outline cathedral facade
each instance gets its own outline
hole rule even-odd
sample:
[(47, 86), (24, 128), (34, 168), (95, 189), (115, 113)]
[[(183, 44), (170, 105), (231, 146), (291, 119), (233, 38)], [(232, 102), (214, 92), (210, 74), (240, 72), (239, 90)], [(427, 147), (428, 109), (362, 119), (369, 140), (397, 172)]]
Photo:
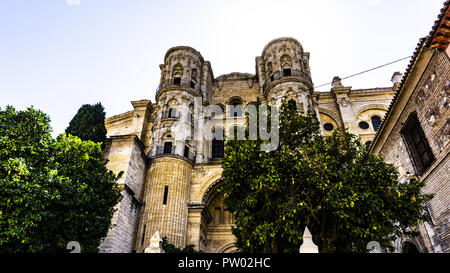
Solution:
[(161, 77), (154, 103), (149, 100), (132, 101), (133, 110), (106, 119), (107, 144), (103, 154), (108, 160), (107, 167), (115, 173), (124, 172), (119, 182), (123, 189), (123, 197), (113, 218), (113, 227), (99, 248), (101, 252), (143, 252), (149, 246), (151, 236), (157, 231), (170, 242), (181, 248), (190, 244), (205, 252), (222, 253), (237, 251), (231, 231), (234, 216), (227, 211), (217, 190), (221, 183), (221, 159), (223, 155), (224, 139), (216, 136), (227, 136), (242, 129), (245, 123), (245, 107), (259, 102), (264, 105), (280, 106), (283, 96), (295, 100), (299, 113), (313, 113), (320, 121), (322, 133), (328, 136), (335, 128), (347, 129), (360, 137), (363, 143), (370, 144), (381, 124), (401, 79), (401, 73), (394, 73), (391, 86), (378, 88), (356, 89), (343, 85), (339, 77), (333, 77), (331, 90), (321, 92), (315, 91), (309, 62), (310, 53), (305, 51), (300, 43), (294, 38), (279, 38), (269, 42), (255, 60), (255, 74), (236, 72), (215, 77), (211, 64), (195, 49), (185, 46), (171, 47), (164, 56), (164, 62), (160, 65)]

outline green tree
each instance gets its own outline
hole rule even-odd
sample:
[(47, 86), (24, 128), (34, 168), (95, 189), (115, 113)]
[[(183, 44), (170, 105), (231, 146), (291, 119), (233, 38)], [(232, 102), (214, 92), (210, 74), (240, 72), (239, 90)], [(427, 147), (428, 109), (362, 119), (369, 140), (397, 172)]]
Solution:
[(420, 193), (424, 183), (416, 180), (405, 183), (398, 182), (396, 169), (378, 157), (367, 152), (366, 148), (356, 136), (346, 132), (335, 131), (332, 136), (327, 137), (320, 134), (319, 123), (312, 115), (298, 115), (295, 101), (283, 102), (280, 109), (279, 146), (275, 151), (265, 152), (260, 149), (261, 140), (227, 141), (223, 163), (223, 175), (224, 183), (220, 190), (223, 194), (226, 207), (235, 215), (235, 227), (233, 231), (236, 237), (238, 247), (244, 252), (288, 252), (297, 253), (302, 241), (302, 236), (305, 226), (309, 228), (321, 252), (366, 252), (367, 242), (378, 241), (382, 247), (392, 248), (390, 243), (397, 236), (416, 235), (412, 228), (422, 221), (429, 220), (429, 216), (423, 214), (425, 203), (433, 197)]
[(162, 238), (162, 249), (163, 249), (165, 253), (202, 253), (202, 251), (199, 251), (195, 250), (194, 245), (188, 245), (186, 246), (182, 249), (178, 248), (174, 245), (172, 244), (168, 241), (166, 236)]
[(5, 110), (0, 110), (0, 252), (12, 253), (17, 252), (65, 252), (68, 241), (79, 241), (82, 252), (96, 252), (98, 246), (110, 228), (115, 206), (121, 198), (121, 192), (117, 183), (118, 178), (112, 172), (107, 170), (102, 160), (102, 151), (99, 143), (84, 141), (74, 136), (62, 134), (55, 139), (51, 138), (50, 120), (47, 115), (31, 107), (24, 111), (18, 111), (9, 105)]
[(102, 103), (98, 103), (94, 105), (85, 104), (81, 106), (77, 113), (70, 122), (65, 132), (72, 135), (77, 136), (83, 140), (91, 140), (91, 141), (104, 143), (106, 138), (106, 129), (104, 124), (105, 120), (105, 116), (104, 107), (100, 104)]

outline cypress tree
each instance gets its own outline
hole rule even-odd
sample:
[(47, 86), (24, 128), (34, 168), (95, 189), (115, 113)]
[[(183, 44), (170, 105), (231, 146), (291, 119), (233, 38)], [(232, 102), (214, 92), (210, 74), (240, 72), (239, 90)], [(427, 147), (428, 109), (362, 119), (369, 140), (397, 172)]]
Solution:
[(81, 106), (77, 113), (70, 122), (66, 130), (66, 134), (70, 134), (78, 137), (83, 140), (89, 140), (102, 143), (102, 148), (104, 147), (104, 143), (106, 139), (106, 129), (104, 124), (105, 118), (105, 114), (104, 107), (100, 104), (102, 103), (98, 103), (94, 105), (85, 104)]

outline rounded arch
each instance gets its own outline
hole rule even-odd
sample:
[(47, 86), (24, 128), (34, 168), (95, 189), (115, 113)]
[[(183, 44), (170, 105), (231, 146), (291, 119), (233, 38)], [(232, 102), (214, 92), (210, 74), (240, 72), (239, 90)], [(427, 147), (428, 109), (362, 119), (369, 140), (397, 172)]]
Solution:
[(368, 110), (381, 110), (385, 112), (387, 112), (389, 106), (388, 105), (380, 104), (368, 104), (370, 105), (365, 105), (357, 109), (356, 114), (357, 117), (361, 115), (364, 112)]
[(207, 185), (207, 187), (203, 189), (202, 194), (202, 203), (203, 203), (207, 206), (208, 206), (211, 200), (216, 197), (218, 193), (217, 190), (220, 186), (222, 186), (224, 182), (222, 177), (219, 178), (214, 180), (213, 181), (213, 182)]
[(227, 100), (226, 104), (231, 105), (234, 103), (239, 102), (239, 104), (243, 104), (243, 99), (239, 96), (233, 96), (231, 97)]
[(341, 120), (338, 115), (334, 112), (330, 110), (325, 108), (319, 107), (319, 113), (322, 113), (327, 115), (331, 117), (335, 123), (339, 125), (340, 127), (341, 125), (340, 120)]
[(173, 96), (169, 96), (167, 97), (166, 97), (164, 102), (163, 103), (162, 111), (167, 111), (171, 108), (176, 108), (180, 106), (181, 104), (181, 102), (177, 97)]
[(173, 78), (178, 77), (180, 77), (180, 79), (183, 75), (183, 67), (181, 63), (177, 63), (173, 66), (172, 71), (172, 76)]
[(219, 248), (217, 252), (220, 253), (235, 253), (239, 252), (239, 250), (236, 246), (235, 243), (224, 244), (221, 248)]
[(280, 57), (280, 64), (282, 69), (291, 68), (292, 66), (292, 58), (287, 54), (285, 54)]
[(416, 241), (415, 241), (411, 239), (407, 238), (403, 240), (401, 244), (401, 252), (404, 253), (420, 253), (422, 252), (421, 249)]
[(320, 122), (322, 127), (327, 123), (328, 123), (332, 124), (334, 128), (332, 129), (339, 129), (343, 127), (341, 121), (341, 119), (333, 112), (327, 109), (326, 109), (319, 107), (319, 114)]
[(163, 134), (162, 139), (165, 140), (173, 140), (173, 135), (169, 128), (168, 128), (162, 132), (162, 136)]
[(358, 115), (356, 117), (356, 122), (361, 129), (364, 130), (370, 129), (371, 131), (376, 132), (379, 128), (384, 117), (386, 113), (386, 110), (377, 108), (369, 108), (364, 111), (360, 111)]

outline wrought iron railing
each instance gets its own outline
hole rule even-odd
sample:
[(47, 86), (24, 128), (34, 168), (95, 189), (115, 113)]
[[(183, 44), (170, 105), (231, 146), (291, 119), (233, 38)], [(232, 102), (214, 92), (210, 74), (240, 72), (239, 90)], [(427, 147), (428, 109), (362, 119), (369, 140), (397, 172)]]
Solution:
[(190, 151), (187, 153), (183, 152), (183, 154), (180, 154), (176, 153), (176, 148), (174, 147), (169, 148), (162, 146), (157, 146), (155, 147), (149, 151), (148, 156), (149, 158), (161, 155), (175, 155), (183, 157), (195, 162), (195, 154)]
[(178, 118), (179, 116), (179, 112), (177, 111), (175, 111), (171, 113), (168, 111), (164, 111), (166, 112), (163, 112), (161, 117), (162, 119), (169, 118)]
[(190, 88), (195, 90), (198, 91), (198, 85), (189, 80), (181, 79), (179, 83), (175, 84), (173, 79), (168, 79), (170, 80), (166, 80), (160, 83), (156, 90), (156, 94), (161, 89), (168, 86), (180, 86)]

